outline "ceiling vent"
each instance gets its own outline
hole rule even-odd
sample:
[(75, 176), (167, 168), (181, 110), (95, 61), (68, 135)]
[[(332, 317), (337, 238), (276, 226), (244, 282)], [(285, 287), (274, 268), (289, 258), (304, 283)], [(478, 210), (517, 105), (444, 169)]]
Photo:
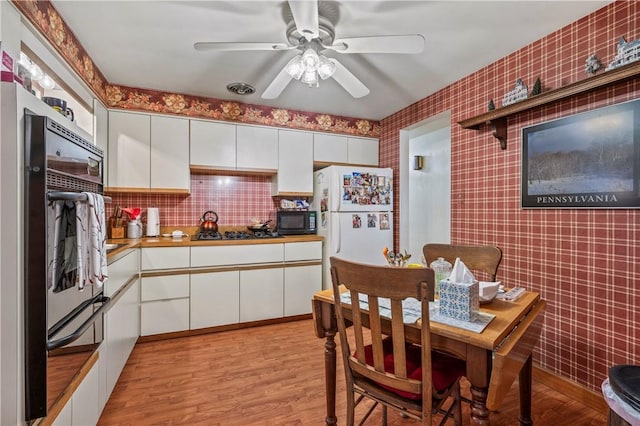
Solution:
[(246, 83), (231, 83), (226, 86), (227, 90), (231, 92), (232, 93), (240, 95), (250, 95), (254, 93), (256, 89), (252, 86)]

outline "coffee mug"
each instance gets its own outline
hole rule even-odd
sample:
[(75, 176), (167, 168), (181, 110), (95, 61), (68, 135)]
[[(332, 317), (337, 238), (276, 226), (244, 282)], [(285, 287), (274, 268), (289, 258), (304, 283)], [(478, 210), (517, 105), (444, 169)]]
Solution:
[(65, 112), (63, 114), (69, 119), (73, 122), (74, 120), (74, 113), (72, 109), (70, 108), (66, 108)]

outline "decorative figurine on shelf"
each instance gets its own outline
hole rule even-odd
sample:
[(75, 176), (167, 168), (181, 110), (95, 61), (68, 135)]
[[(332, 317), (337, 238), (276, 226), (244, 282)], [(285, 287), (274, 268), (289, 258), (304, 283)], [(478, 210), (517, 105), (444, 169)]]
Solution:
[(495, 105), (493, 99), (491, 99), (488, 105), (488, 110), (491, 111), (495, 110)]
[(605, 70), (606, 71), (620, 67), (629, 63), (634, 62), (640, 59), (640, 40), (636, 40), (631, 42), (627, 42), (624, 36), (620, 38), (617, 49), (617, 53), (613, 60)]
[(602, 68), (602, 64), (600, 60), (596, 55), (597, 54), (591, 54), (586, 60), (585, 70), (586, 74), (592, 76), (596, 74), (596, 72)]
[(541, 83), (540, 78), (537, 78), (532, 89), (530, 94), (533, 96), (537, 95), (541, 93)]
[(503, 98), (502, 103), (503, 107), (517, 102), (526, 99), (528, 95), (528, 91), (527, 87), (519, 77), (516, 81), (515, 88), (511, 91), (506, 93)]

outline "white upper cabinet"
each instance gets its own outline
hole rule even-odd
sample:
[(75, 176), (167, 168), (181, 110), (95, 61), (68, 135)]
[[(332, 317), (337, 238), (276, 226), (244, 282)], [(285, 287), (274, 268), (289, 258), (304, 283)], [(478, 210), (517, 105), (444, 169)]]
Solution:
[(186, 119), (116, 111), (110, 111), (108, 130), (108, 188), (114, 192), (170, 192), (188, 193), (190, 185), (188, 155), (189, 135), (188, 120)]
[(190, 164), (192, 170), (231, 170), (275, 174), (278, 167), (278, 130), (274, 128), (256, 126), (240, 125), (198, 120), (191, 120), (190, 153)]
[(236, 166), (236, 125), (209, 121), (195, 120), (190, 120), (190, 164), (192, 168), (203, 168), (227, 170), (235, 170)]
[(348, 137), (348, 161), (350, 164), (378, 166), (379, 164), (379, 144), (378, 139), (355, 137)]
[(109, 115), (108, 136), (109, 143), (108, 156), (108, 187), (115, 188), (127, 188), (131, 190), (150, 190), (150, 153), (151, 149), (150, 116), (145, 114), (140, 114), (116, 111), (110, 111)]
[(159, 116), (151, 116), (151, 173), (150, 184), (151, 188), (166, 189), (189, 190), (190, 186), (189, 155), (189, 120), (178, 118)]
[(236, 145), (237, 149), (236, 166), (237, 170), (276, 172), (278, 168), (278, 130), (274, 128), (254, 126), (237, 125), (236, 134)]
[(348, 164), (374, 166), (378, 167), (378, 139), (370, 138), (345, 136), (330, 134), (318, 133), (314, 133), (314, 162), (320, 163), (341, 164)]
[(314, 155), (313, 159), (315, 162), (332, 163), (348, 163), (348, 141), (346, 136), (334, 135), (335, 134), (313, 133), (313, 149)]
[(283, 130), (279, 130), (278, 133), (279, 138), (278, 143), (278, 170), (277, 175), (272, 178), (272, 195), (288, 196), (293, 195), (305, 195), (309, 196), (313, 194), (313, 134), (308, 132)]

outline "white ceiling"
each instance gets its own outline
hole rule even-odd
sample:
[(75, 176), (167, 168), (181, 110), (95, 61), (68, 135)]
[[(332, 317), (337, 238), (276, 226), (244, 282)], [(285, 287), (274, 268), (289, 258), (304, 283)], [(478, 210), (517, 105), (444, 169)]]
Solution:
[[(297, 50), (283, 51), (204, 52), (194, 50), (193, 43), (203, 41), (253, 42), (287, 42), (285, 31), (289, 13), (287, 1), (83, 1), (53, 0), (54, 5), (109, 82), (113, 84), (236, 101), (253, 104), (361, 118), (382, 119), (491, 63), (604, 6), (608, 1), (320, 1), (320, 10), (333, 18), (337, 39), (373, 35), (422, 34), (426, 39), (424, 52), (419, 54), (342, 54), (327, 50), (324, 55), (336, 58), (370, 89), (370, 94), (356, 100), (332, 79), (321, 81), (319, 88), (311, 88), (293, 79), (276, 100), (263, 100), (260, 95)], [(247, 82), (257, 89), (251, 96), (234, 95), (226, 90), (226, 85), (233, 82)]]

